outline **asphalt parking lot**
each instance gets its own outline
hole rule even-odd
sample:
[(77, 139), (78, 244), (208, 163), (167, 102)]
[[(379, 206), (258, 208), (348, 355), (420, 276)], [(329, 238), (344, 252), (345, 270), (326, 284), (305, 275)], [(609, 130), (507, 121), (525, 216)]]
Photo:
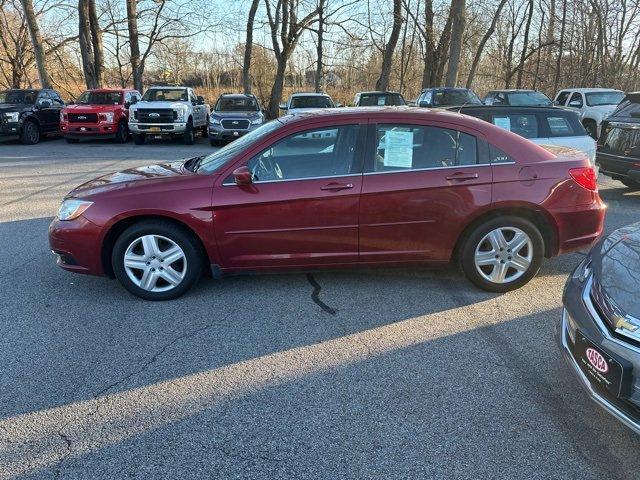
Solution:
[[(638, 479), (640, 439), (592, 404), (566, 369), (554, 340), (554, 329), (561, 311), (561, 291), (567, 275), (582, 257), (577, 253), (546, 261), (539, 276), (521, 290), (498, 296), (476, 290), (454, 269), (393, 269), (247, 276), (203, 281), (189, 294), (172, 302), (150, 303), (131, 296), (114, 281), (71, 274), (59, 269), (48, 249), (47, 227), (65, 193), (81, 182), (110, 171), (212, 151), (205, 139), (188, 148), (178, 143), (157, 143), (141, 146), (93, 142), (71, 145), (57, 138), (32, 146), (0, 143), (0, 478), (188, 478), (555, 479)], [(609, 206), (607, 231), (640, 220), (640, 193), (632, 193), (617, 182), (601, 176), (601, 194)]]

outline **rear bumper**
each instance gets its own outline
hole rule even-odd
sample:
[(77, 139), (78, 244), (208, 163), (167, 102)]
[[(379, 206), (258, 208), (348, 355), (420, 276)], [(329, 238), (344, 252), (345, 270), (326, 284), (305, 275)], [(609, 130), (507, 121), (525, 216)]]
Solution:
[(57, 263), (63, 269), (74, 272), (95, 275), (104, 275), (101, 259), (101, 228), (80, 215), (77, 219), (70, 221), (60, 221), (56, 216), (49, 227), (49, 243), (51, 251), (58, 256)]
[(602, 201), (597, 193), (594, 202), (589, 205), (569, 211), (554, 211), (553, 215), (558, 226), (559, 237), (558, 240), (558, 255), (591, 247), (602, 234), (604, 230), (604, 224), (607, 207)]
[(640, 159), (615, 155), (605, 154), (599, 152), (596, 156), (596, 162), (599, 166), (600, 172), (605, 174), (614, 178), (628, 177), (636, 179), (640, 177)]

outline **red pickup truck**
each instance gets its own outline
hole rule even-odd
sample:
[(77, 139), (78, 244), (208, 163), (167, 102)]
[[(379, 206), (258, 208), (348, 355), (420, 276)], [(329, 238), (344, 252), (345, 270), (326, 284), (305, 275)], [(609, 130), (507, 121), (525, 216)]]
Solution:
[(68, 143), (76, 143), (83, 139), (101, 139), (112, 138), (121, 143), (127, 142), (129, 138), (128, 121), (128, 109), (131, 104), (141, 99), (139, 91), (126, 89), (91, 89), (81, 94), (77, 101), (64, 107), (60, 114), (60, 131)]

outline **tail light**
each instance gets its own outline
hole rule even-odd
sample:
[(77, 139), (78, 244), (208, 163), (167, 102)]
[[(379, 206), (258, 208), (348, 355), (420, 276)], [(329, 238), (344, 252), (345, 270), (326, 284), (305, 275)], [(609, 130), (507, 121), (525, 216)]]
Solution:
[(588, 190), (593, 191), (597, 191), (597, 179), (594, 167), (587, 167), (573, 168), (568, 171), (573, 180), (582, 187)]

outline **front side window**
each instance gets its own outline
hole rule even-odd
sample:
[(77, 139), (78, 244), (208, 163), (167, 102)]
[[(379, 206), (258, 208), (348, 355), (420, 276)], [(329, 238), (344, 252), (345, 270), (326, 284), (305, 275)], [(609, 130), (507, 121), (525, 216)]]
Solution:
[(108, 92), (90, 91), (86, 91), (82, 94), (81, 94), (77, 101), (78, 104), (89, 105), (116, 105), (121, 103), (122, 96), (122, 92)]
[(568, 96), (569, 98), (570, 92), (568, 91), (563, 91), (559, 93), (556, 99), (556, 101), (558, 105), (563, 105), (566, 103)]
[(497, 114), (492, 116), (492, 123), (504, 129), (517, 134), (525, 138), (539, 138), (539, 128), (536, 116), (532, 114)]
[(588, 106), (614, 105), (618, 105), (622, 101), (624, 97), (624, 93), (620, 92), (591, 92), (585, 94), (586, 102)]
[(188, 101), (188, 94), (185, 89), (167, 88), (155, 88), (146, 91), (142, 99), (149, 102), (156, 101)]
[(59, 106), (63, 106), (64, 104), (63, 100), (62, 99), (58, 93), (54, 91), (50, 91), (50, 96), (54, 104), (55, 105)]
[(338, 127), (315, 129), (292, 135), (278, 141), (254, 157), (246, 165), (252, 173), (254, 182), (277, 181), (339, 176), (356, 173), (360, 170), (356, 160), (356, 148), (358, 141), (359, 125), (347, 125)]
[(427, 126), (399, 125), (384, 124), (377, 126), (377, 148), (374, 165), (374, 172), (403, 171), (469, 165), (474, 165), (478, 163), (477, 147), (476, 137), (451, 129)]
[(580, 93), (579, 92), (575, 92), (571, 97), (569, 102), (569, 106), (577, 108), (581, 108), (583, 105), (582, 97)]
[(50, 98), (49, 94), (45, 91), (41, 92), (38, 97), (37, 104), (39, 106), (51, 106), (52, 104), (51, 98)]
[(299, 96), (291, 98), (291, 103), (290, 108), (332, 108), (334, 105), (330, 98), (325, 96)]

